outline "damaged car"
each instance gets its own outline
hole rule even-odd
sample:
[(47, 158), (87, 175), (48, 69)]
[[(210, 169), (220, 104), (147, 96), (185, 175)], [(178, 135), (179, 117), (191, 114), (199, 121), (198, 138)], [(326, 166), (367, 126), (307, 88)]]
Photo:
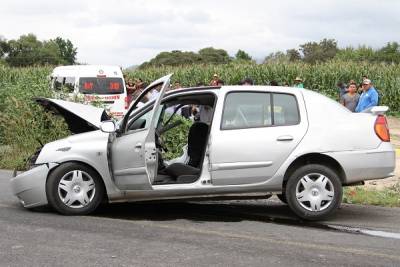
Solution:
[[(389, 108), (380, 106), (372, 108), (362, 113), (353, 113), (329, 98), (310, 90), (285, 87), (257, 86), (238, 86), (204, 87), (169, 90), (171, 74), (152, 82), (134, 102), (122, 120), (117, 122), (110, 120), (102, 109), (59, 100), (41, 98), (36, 101), (46, 108), (64, 117), (73, 135), (44, 145), (31, 159), (29, 169), (11, 179), (11, 188), (24, 207), (31, 208), (48, 205), (63, 215), (80, 215), (92, 213), (104, 201), (111, 203), (156, 200), (225, 199), (267, 197), (274, 192), (299, 217), (309, 220), (320, 220), (332, 214), (341, 204), (343, 186), (361, 184), (367, 180), (394, 176), (395, 160), (395, 150), (391, 144), (388, 126), (384, 114)], [(181, 156), (171, 159), (165, 159), (165, 145), (167, 133), (181, 124), (182, 109), (196, 106), (200, 116), (191, 121), (186, 137), (187, 143)], [(143, 101), (152, 91), (154, 98), (148, 101)]]

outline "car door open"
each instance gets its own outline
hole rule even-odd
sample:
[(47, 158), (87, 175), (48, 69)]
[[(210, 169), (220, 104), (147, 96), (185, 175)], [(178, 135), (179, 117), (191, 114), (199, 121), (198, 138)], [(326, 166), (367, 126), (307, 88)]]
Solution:
[[(157, 173), (158, 163), (158, 158), (155, 141), (155, 129), (159, 115), (160, 104), (165, 92), (170, 84), (170, 74), (155, 81), (148, 86), (135, 101), (121, 123), (120, 134), (111, 142), (109, 151), (110, 151), (111, 164), (114, 180), (118, 188), (125, 190), (145, 190), (152, 189), (152, 184)], [(154, 101), (154, 104), (142, 111), (136, 112), (136, 106), (149, 95), (154, 98), (147, 101)], [(130, 121), (138, 119), (143, 120), (143, 124), (136, 129), (129, 129)], [(159, 92), (156, 88), (160, 88)]]

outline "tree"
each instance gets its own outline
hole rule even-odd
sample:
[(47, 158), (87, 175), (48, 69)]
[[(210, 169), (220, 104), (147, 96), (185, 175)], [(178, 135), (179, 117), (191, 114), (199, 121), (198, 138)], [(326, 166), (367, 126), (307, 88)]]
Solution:
[(9, 51), (9, 46), (7, 40), (5, 39), (1, 36), (0, 37), (0, 59), (2, 59)]
[(283, 52), (279, 51), (278, 52), (272, 53), (271, 53), (265, 58), (263, 63), (265, 64), (272, 63), (279, 63), (288, 62), (289, 60), (288, 56)]
[(142, 63), (139, 68), (143, 69), (152, 66), (160, 66), (164, 65), (169, 66), (177, 66), (197, 64), (203, 63), (210, 64), (217, 64), (226, 63), (232, 61), (226, 51), (221, 49), (215, 49), (210, 47), (202, 49), (197, 53), (191, 52), (183, 52), (179, 50), (174, 50), (170, 52), (162, 52), (157, 55), (154, 58), (147, 62)]
[(216, 49), (212, 47), (209, 47), (199, 50), (198, 54), (199, 54), (203, 63), (217, 64), (221, 64), (230, 62), (232, 60), (231, 59), (226, 51), (222, 49)]
[(50, 40), (51, 41), (45, 41), (43, 42), (40, 50), (39, 51), (38, 60), (36, 64), (44, 65), (48, 64), (52, 65), (65, 64), (65, 62), (61, 55), (61, 53), (58, 45), (54, 42)]
[(67, 64), (74, 64), (76, 59), (77, 49), (73, 45), (69, 39), (65, 40), (59, 37), (53, 40), (40, 42), (34, 34), (28, 34), (26, 35), (22, 35), (16, 40), (9, 40), (8, 42), (4, 39), (0, 37), (0, 58), (2, 58), (11, 66), (20, 66), (43, 65), (48, 64), (52, 65)]
[(143, 63), (140, 67), (140, 68), (144, 68), (150, 66), (160, 66), (164, 65), (171, 66), (179, 66), (184, 65), (195, 64), (201, 62), (201, 59), (199, 55), (193, 52), (183, 52), (179, 50), (174, 50), (170, 52), (163, 52), (159, 53), (156, 57), (152, 59), (148, 62)]
[(77, 48), (75, 48), (70, 40), (68, 39), (65, 40), (60, 37), (58, 37), (53, 40), (49, 40), (52, 42), (56, 43), (58, 46), (60, 53), (61, 58), (62, 58), (65, 63), (65, 64), (69, 64), (72, 65), (76, 63)]
[(388, 42), (385, 46), (378, 50), (376, 54), (376, 60), (390, 63), (400, 63), (400, 45), (396, 42)]
[(251, 61), (252, 59), (250, 55), (249, 55), (244, 51), (239, 49), (235, 55), (235, 58), (238, 60), (247, 61)]
[(300, 52), (296, 49), (290, 49), (286, 51), (287, 56), (289, 60), (290, 61), (292, 62), (301, 60), (301, 56)]
[(319, 42), (320, 43), (314, 42), (309, 42), (302, 45), (300, 45), (300, 50), (303, 54), (303, 60), (308, 63), (315, 63), (319, 61), (323, 62), (328, 60), (334, 58), (338, 50), (336, 40), (332, 39), (324, 39)]
[(17, 40), (10, 40), (8, 43), (9, 47), (9, 51), (8, 55), (6, 59), (7, 63), (12, 66), (26, 66), (33, 65), (38, 63), (39, 59), (40, 50), (43, 44), (38, 40), (37, 40), (36, 36), (32, 34), (23, 35)]

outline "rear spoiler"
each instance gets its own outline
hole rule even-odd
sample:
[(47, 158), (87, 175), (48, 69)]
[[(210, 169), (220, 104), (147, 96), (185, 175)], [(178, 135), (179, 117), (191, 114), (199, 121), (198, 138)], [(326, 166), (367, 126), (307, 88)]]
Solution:
[(389, 107), (387, 106), (376, 106), (369, 108), (362, 111), (362, 113), (372, 113), (374, 115), (384, 115), (389, 109)]

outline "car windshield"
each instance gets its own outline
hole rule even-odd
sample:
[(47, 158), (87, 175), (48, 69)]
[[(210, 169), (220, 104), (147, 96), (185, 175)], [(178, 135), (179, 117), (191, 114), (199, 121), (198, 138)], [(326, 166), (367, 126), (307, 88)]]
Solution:
[(96, 94), (100, 95), (111, 94), (119, 94), (123, 93), (124, 89), (123, 82), (122, 78), (113, 78), (93, 77), (81, 77), (79, 80), (79, 92), (83, 93), (84, 94)]

